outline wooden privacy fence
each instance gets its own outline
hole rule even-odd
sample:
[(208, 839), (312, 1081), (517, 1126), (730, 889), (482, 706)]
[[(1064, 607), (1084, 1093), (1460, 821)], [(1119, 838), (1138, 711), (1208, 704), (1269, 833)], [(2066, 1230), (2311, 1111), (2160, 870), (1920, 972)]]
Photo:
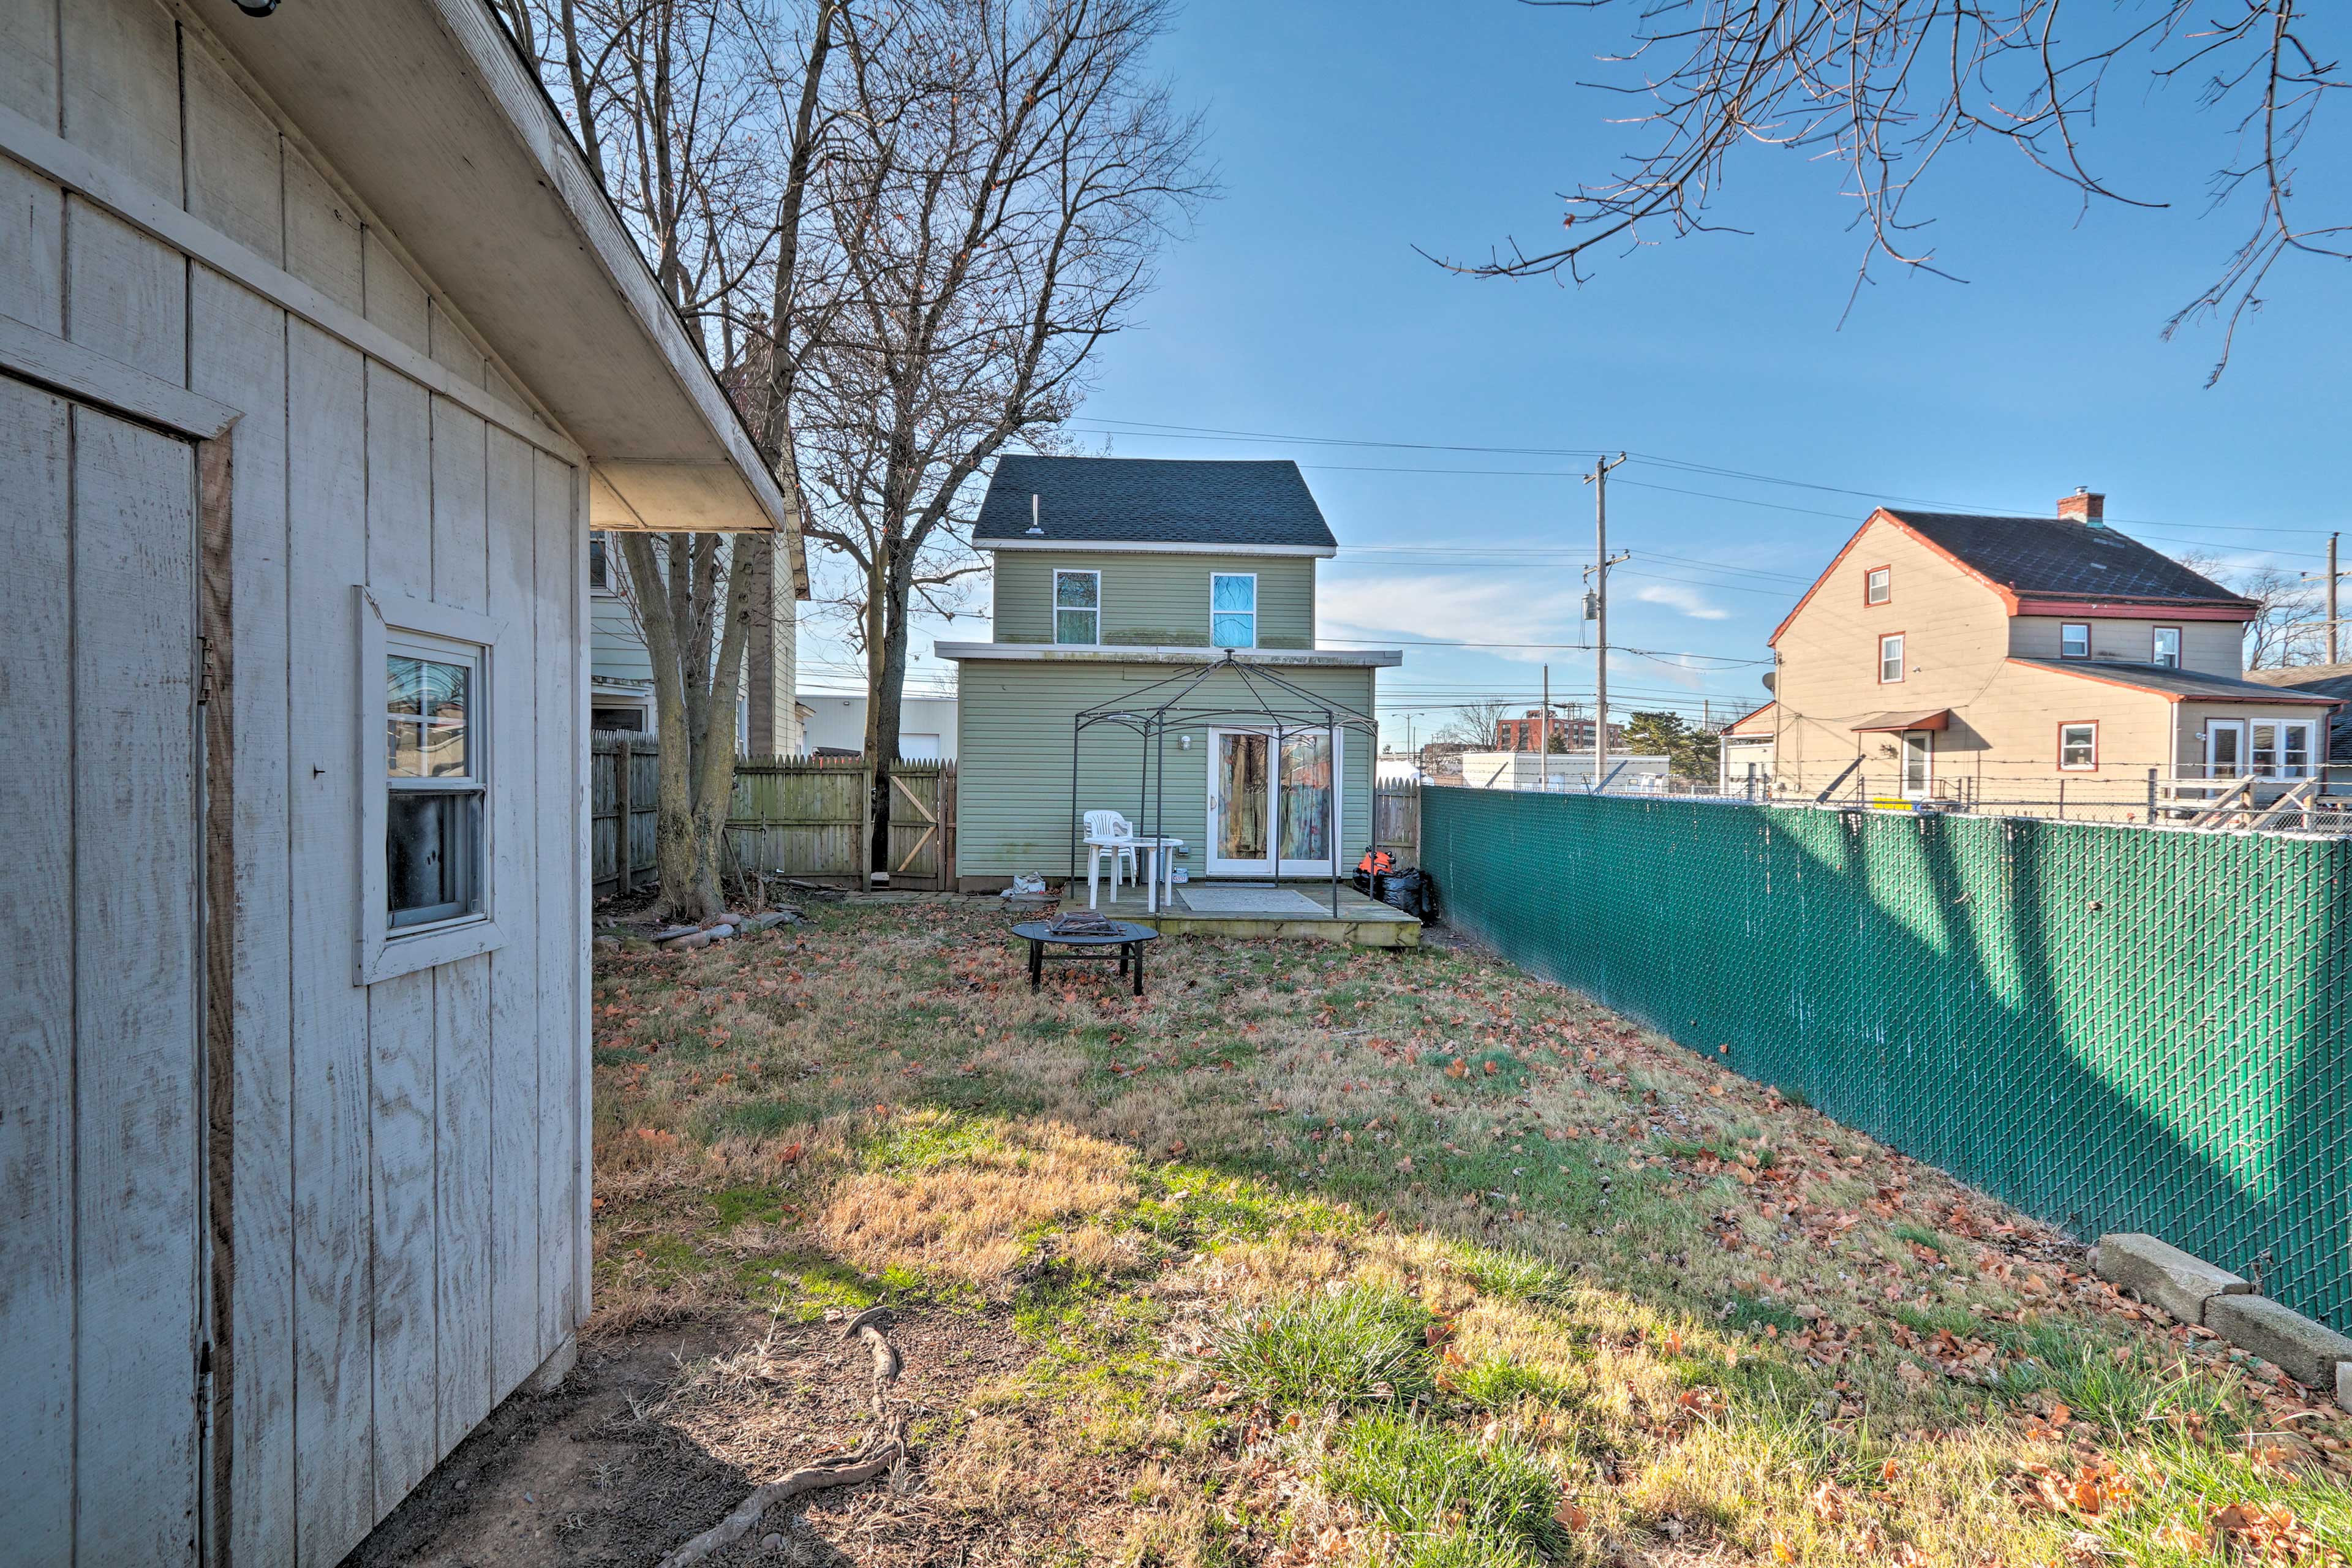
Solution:
[[(730, 874), (771, 874), (848, 886), (863, 885), (872, 770), (865, 759), (803, 755), (739, 758), (728, 826), (728, 869)], [(653, 737), (624, 732), (597, 732), (592, 740), (593, 875), (597, 896), (650, 887), (655, 879), (655, 796), (657, 786), (658, 746)], [(901, 761), (891, 769), (890, 865), (892, 888), (941, 890), (954, 886), (955, 769), (953, 763)], [(624, 820), (629, 854), (623, 864)]]
[(1421, 785), (1409, 782), (1379, 784), (1374, 791), (1373, 847), (1389, 849), (1400, 868), (1418, 865), (1421, 839)]

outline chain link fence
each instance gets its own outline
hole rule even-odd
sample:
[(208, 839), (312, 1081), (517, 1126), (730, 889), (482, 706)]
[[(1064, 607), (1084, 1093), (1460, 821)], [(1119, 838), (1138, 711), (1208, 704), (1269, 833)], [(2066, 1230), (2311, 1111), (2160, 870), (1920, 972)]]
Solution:
[(2111, 1230), (2146, 1231), (2242, 1274), (2289, 1307), (2352, 1330), (2352, 842), (2255, 835), (2202, 835), (2014, 818), (1927, 817), (1653, 799), (1440, 789), (1422, 792), (1422, 863), (1437, 878), (1445, 920), (1533, 973), (1556, 980), (2085, 1239)]

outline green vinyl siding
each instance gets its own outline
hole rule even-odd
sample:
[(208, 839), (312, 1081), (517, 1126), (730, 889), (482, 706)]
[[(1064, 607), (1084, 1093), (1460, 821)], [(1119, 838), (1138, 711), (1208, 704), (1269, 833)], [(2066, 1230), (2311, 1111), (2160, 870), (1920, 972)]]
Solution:
[(1216, 574), (1254, 574), (1257, 579), (1257, 644), (1260, 647), (1298, 649), (1315, 646), (1315, 558), (1310, 556), (1234, 556), (1198, 553), (1148, 553), (1004, 550), (994, 552), (993, 640), (1004, 643), (1053, 642), (1053, 586), (1055, 569), (1099, 572), (1101, 637), (1106, 646), (1210, 647), (1211, 579)]
[[(1077, 801), (1071, 801), (1072, 721), (1077, 712), (1129, 693), (1144, 702), (1143, 687), (1181, 672), (1182, 666), (1038, 660), (963, 662), (959, 681), (957, 870), (964, 878), (1002, 878), (1034, 870), (1059, 878), (1069, 870), (1072, 824), (1085, 809), (1117, 809), (1146, 833), (1154, 822), (1152, 802), (1144, 797), (1139, 740), (1133, 732), (1107, 723), (1089, 728), (1082, 742)], [(1189, 854), (1179, 861), (1195, 878), (1205, 877), (1206, 723), (1167, 731), (1163, 831), (1185, 841)], [(1369, 842), (1376, 743), (1369, 733), (1343, 731), (1339, 853), (1344, 875)], [(1368, 668), (1281, 668), (1281, 676), (1317, 696), (1368, 714), (1372, 710), (1374, 671)], [(1238, 676), (1219, 671), (1185, 700), (1192, 708), (1252, 705)], [(1230, 727), (1257, 727), (1237, 716)], [(1201, 578), (1205, 622), (1206, 570)]]

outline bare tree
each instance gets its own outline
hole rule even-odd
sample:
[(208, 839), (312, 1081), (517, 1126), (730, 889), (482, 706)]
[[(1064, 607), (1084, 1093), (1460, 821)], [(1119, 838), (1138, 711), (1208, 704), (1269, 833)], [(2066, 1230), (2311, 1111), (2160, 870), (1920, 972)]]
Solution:
[(1164, 0), (918, 0), (896, 7), (845, 8), (839, 26), (835, 134), (814, 176), (836, 277), (826, 324), (802, 362), (794, 415), (812, 534), (843, 557), (870, 688), (866, 750), (874, 765), (872, 869), (887, 879), (891, 764), (897, 754), (911, 617), (918, 606), (951, 612), (959, 589), (982, 569), (966, 543), (973, 491), (991, 460), (1010, 444), (1045, 448), (1084, 394), (1095, 348), (1124, 327), (1150, 283), (1156, 249), (1206, 192), (1198, 121), (1179, 114), (1145, 68), (1145, 52), (1166, 21)]
[(2269, 563), (2231, 569), (2213, 552), (2191, 549), (2176, 557), (2181, 563), (2252, 603), (2255, 612), (2245, 626), (2243, 662), (2246, 668), (2279, 668), (2326, 661), (2326, 620), (2317, 585), (2293, 571)]
[(1467, 745), (1474, 750), (1496, 750), (1501, 720), (1518, 718), (1523, 710), (1530, 710), (1528, 704), (1496, 700), (1491, 700), (1459, 705), (1444, 725), (1433, 735), (1433, 741)]
[(2252, 209), (2243, 240), (2211, 282), (2169, 321), (2167, 338), (2192, 321), (2221, 318), (2224, 332), (2210, 383), (2226, 368), (2235, 332), (2278, 262), (2291, 254), (2352, 258), (2352, 223), (2303, 217), (2295, 208), (2297, 162), (2328, 94), (2348, 84), (2314, 39), (2326, 27), (2307, 0), (2110, 0), (2103, 6), (2064, 0), (1528, 0), (1532, 4), (1631, 14), (1628, 47), (1610, 58), (1626, 79), (1601, 85), (1647, 102), (1626, 121), (1647, 133), (1616, 176), (1580, 184), (1565, 198), (1564, 237), (1555, 246), (1507, 245), (1486, 262), (1459, 268), (1483, 276), (1581, 276), (1593, 251), (1722, 226), (1708, 221), (1734, 149), (1751, 142), (1788, 148), (1844, 164), (1867, 238), (1855, 289), (1879, 261), (1942, 274), (1910, 202), (1927, 168), (1957, 142), (2003, 142), (2083, 195), (2145, 207), (2168, 205), (2124, 194), (2094, 171), (2084, 151), (2105, 88), (2117, 68), (2145, 70), (2155, 85), (2194, 84), (2197, 106), (2233, 116), (2238, 151), (2209, 181), (2211, 205), (2242, 200)]
[[(723, 380), (795, 512), (800, 502), (788, 412), (805, 335), (799, 330), (807, 248), (801, 243), (809, 179), (824, 124), (818, 105), (838, 4), (816, 0), (805, 20), (784, 0), (499, 0), (510, 30), (572, 122), (592, 170), (645, 249), (659, 285)], [(737, 745), (736, 711), (751, 637), (772, 627), (779, 571), (793, 571), (793, 552), (772, 536), (629, 532), (620, 535), (623, 572), (616, 575), (652, 663), (660, 758), (656, 852), (663, 912), (676, 919), (704, 920), (721, 907), (720, 864)]]

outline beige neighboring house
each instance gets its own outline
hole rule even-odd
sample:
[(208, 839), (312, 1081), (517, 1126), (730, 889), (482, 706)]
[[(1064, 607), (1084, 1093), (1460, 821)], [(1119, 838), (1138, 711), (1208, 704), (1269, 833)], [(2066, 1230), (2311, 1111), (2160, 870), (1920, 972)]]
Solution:
[(2185, 812), (2228, 795), (2273, 796), (2314, 777), (2325, 763), (2334, 696), (2251, 681), (2241, 666), (2244, 630), (2257, 605), (2104, 523), (2102, 496), (2084, 490), (2061, 500), (2054, 518), (1997, 517), (1883, 508), (1874, 511), (1773, 633), (1775, 700), (1725, 731), (1726, 786), (1741, 791), (1754, 763), (1778, 796), (1905, 799), (2044, 815), (2063, 798), (2069, 815), (2124, 821)]

